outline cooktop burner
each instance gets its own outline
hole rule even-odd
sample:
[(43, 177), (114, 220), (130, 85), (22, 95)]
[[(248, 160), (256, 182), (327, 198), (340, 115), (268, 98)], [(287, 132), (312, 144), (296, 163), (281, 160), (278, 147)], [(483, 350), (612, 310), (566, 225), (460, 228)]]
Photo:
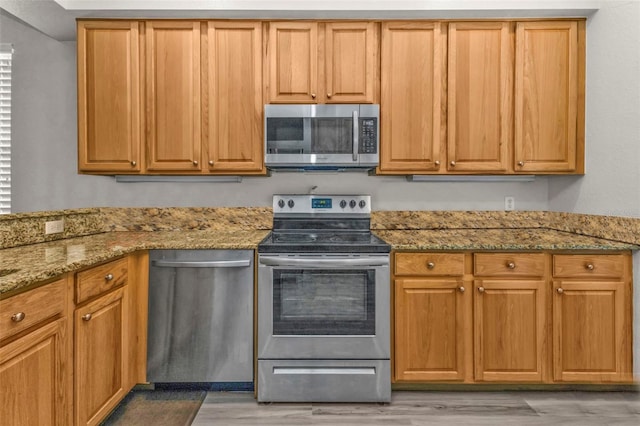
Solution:
[(290, 195), (275, 195), (273, 199), (274, 218), (273, 231), (258, 245), (259, 253), (301, 253), (305, 252), (316, 253), (390, 253), (390, 246), (382, 240), (370, 232), (370, 196)]

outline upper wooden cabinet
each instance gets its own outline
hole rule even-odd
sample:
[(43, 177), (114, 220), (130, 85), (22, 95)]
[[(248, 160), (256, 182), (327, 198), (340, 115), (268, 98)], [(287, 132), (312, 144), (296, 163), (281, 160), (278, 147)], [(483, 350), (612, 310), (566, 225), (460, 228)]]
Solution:
[(515, 101), (515, 171), (520, 172), (572, 172), (579, 168), (577, 162), (579, 125), (584, 126), (582, 120), (578, 120), (579, 108), (583, 108), (584, 65), (580, 58), (584, 51), (583, 40), (579, 42), (579, 23), (575, 21), (559, 21), (555, 22), (518, 22), (516, 30)]
[(201, 167), (201, 124), (200, 107), (201, 103), (200, 88), (200, 22), (182, 21), (148, 21), (146, 25), (146, 74), (147, 114), (146, 119), (148, 156), (147, 169), (153, 171), (199, 171)]
[(410, 173), (420, 171), (440, 171), (441, 158), (442, 118), (443, 81), (445, 65), (445, 46), (446, 37), (439, 22), (383, 22), (381, 34), (381, 119), (380, 172)]
[(509, 167), (509, 146), (512, 139), (512, 80), (513, 58), (511, 22), (451, 22), (449, 26), (448, 79), (448, 116), (447, 169), (452, 171), (505, 173)]
[(77, 31), (78, 99), (78, 144), (79, 170), (89, 172), (139, 172), (141, 165), (140, 151), (141, 141), (141, 119), (139, 45), (139, 23), (135, 21), (87, 21), (78, 23)]
[(268, 77), (267, 99), (269, 103), (375, 103), (377, 98), (378, 50), (377, 23), (372, 22), (329, 22), (325, 23), (288, 21), (268, 23), (267, 62), (265, 73)]
[(207, 87), (204, 105), (208, 123), (204, 130), (208, 139), (206, 158), (207, 168), (212, 171), (259, 171), (263, 169), (262, 72), (262, 27), (260, 22), (213, 21), (208, 23), (207, 49), (206, 62)]

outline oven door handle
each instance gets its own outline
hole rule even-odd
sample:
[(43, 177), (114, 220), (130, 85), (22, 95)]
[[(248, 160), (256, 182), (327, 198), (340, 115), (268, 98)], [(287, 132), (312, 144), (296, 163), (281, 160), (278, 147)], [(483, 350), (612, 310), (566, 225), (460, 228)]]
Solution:
[(386, 258), (365, 258), (333, 259), (310, 259), (288, 258), (264, 257), (259, 259), (259, 263), (268, 266), (295, 266), (318, 267), (342, 267), (365, 266), (388, 266), (390, 261)]

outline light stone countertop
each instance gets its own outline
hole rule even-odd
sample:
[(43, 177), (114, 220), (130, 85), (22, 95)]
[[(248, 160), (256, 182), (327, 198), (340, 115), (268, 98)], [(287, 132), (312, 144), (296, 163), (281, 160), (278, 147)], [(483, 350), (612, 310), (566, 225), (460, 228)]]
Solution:
[[(0, 298), (5, 298), (23, 291), (40, 282), (54, 278), (64, 273), (74, 271), (140, 250), (159, 249), (256, 249), (258, 244), (271, 231), (265, 230), (191, 230), (187, 231), (123, 232), (111, 232), (22, 246), (0, 250), (0, 269), (17, 269), (17, 271), (0, 277)], [(424, 230), (374, 230), (376, 234), (391, 245), (393, 250), (589, 250), (608, 251), (639, 250), (640, 246), (542, 228), (520, 228), (516, 229), (446, 229)]]

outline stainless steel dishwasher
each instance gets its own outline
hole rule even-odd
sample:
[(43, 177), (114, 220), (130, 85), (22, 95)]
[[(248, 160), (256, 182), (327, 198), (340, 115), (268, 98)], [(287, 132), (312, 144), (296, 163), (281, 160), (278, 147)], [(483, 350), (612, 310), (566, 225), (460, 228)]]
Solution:
[(154, 383), (219, 382), (253, 382), (253, 250), (150, 250), (149, 287), (147, 381)]

